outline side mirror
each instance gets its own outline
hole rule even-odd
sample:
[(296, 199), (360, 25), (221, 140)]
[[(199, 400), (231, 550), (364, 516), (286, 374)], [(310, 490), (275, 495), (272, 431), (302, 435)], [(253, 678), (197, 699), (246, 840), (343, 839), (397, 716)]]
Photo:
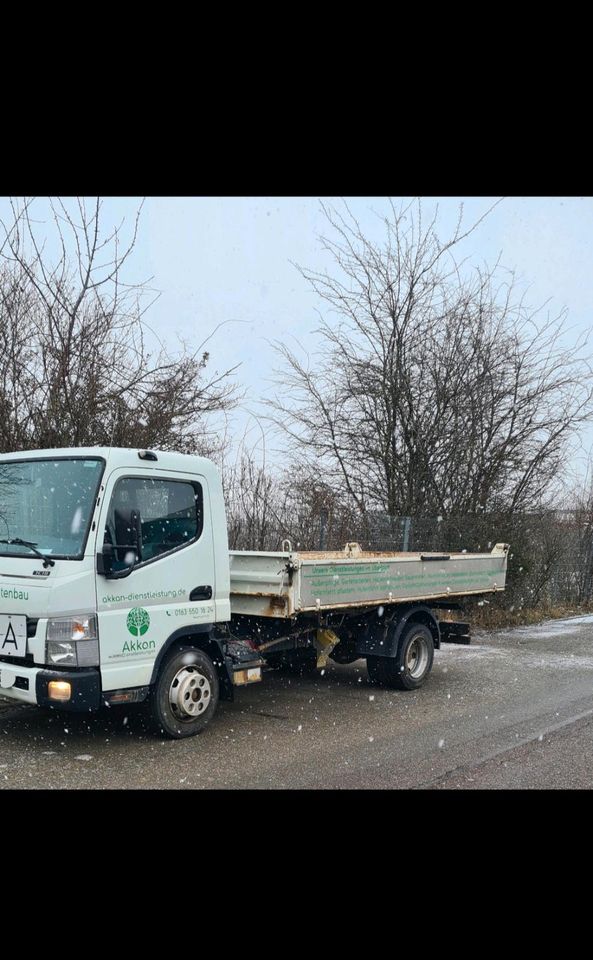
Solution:
[(137, 562), (136, 553), (131, 563), (121, 570), (113, 571), (113, 563), (115, 551), (113, 546), (109, 544), (105, 544), (101, 552), (97, 552), (97, 561), (96, 568), (98, 574), (102, 575), (107, 579), (116, 580), (125, 578), (129, 576), (135, 568)]
[[(119, 543), (113, 544), (105, 543), (101, 551), (97, 553), (97, 573), (108, 579), (115, 580), (124, 579), (132, 573), (136, 565), (142, 558), (142, 537), (141, 516), (139, 511), (131, 510), (127, 530), (133, 535), (129, 538), (135, 541), (131, 544)], [(121, 554), (122, 549), (126, 551), (125, 559), (126, 565), (123, 569), (113, 571), (113, 563)], [(132, 560), (128, 564), (128, 554), (132, 555)]]

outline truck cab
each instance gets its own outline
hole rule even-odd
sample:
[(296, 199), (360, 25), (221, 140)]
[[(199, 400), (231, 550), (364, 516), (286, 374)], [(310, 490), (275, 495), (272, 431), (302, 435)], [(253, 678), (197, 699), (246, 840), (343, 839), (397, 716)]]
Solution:
[[(197, 732), (211, 714), (219, 695), (231, 697), (236, 666), (214, 628), (230, 619), (228, 545), (223, 492), (217, 469), (208, 459), (174, 453), (94, 448), (29, 451), (0, 456), (0, 694), (22, 702), (74, 710), (96, 710), (103, 704), (145, 701), (168, 657), (176, 662), (162, 722), (171, 737)], [(201, 652), (208, 662), (196, 665), (194, 651)]]

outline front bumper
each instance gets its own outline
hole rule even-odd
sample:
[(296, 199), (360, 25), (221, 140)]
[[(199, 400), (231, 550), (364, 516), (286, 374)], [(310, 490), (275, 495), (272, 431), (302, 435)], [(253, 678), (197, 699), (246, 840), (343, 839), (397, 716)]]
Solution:
[[(99, 670), (95, 668), (84, 669), (73, 671), (55, 671), (42, 668), (13, 665), (5, 661), (0, 661), (0, 695), (21, 702), (70, 711), (91, 712), (98, 710), (101, 705), (101, 679)], [(53, 680), (69, 682), (72, 690), (70, 700), (66, 701), (51, 700), (48, 693), (48, 684)]]

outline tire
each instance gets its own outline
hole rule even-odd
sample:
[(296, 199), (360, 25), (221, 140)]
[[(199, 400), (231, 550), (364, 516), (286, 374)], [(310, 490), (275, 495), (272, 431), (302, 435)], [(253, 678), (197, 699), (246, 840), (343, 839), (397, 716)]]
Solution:
[(413, 623), (405, 628), (399, 640), (397, 654), (394, 658), (371, 656), (367, 657), (367, 669), (371, 682), (397, 689), (416, 690), (424, 684), (432, 667), (434, 656), (434, 641), (429, 628), (419, 623)]
[(164, 660), (150, 695), (149, 707), (153, 724), (170, 739), (181, 739), (201, 733), (215, 714), (219, 699), (219, 681), (217, 671), (212, 661), (203, 651), (193, 648), (178, 648)]

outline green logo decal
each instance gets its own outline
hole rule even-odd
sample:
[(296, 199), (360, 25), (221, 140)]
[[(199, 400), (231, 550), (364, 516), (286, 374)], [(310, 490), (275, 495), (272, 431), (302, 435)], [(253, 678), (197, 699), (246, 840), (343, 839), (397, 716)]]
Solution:
[(150, 624), (150, 617), (148, 611), (140, 606), (131, 610), (127, 617), (127, 627), (129, 631), (133, 636), (138, 637), (142, 636), (148, 631)]

